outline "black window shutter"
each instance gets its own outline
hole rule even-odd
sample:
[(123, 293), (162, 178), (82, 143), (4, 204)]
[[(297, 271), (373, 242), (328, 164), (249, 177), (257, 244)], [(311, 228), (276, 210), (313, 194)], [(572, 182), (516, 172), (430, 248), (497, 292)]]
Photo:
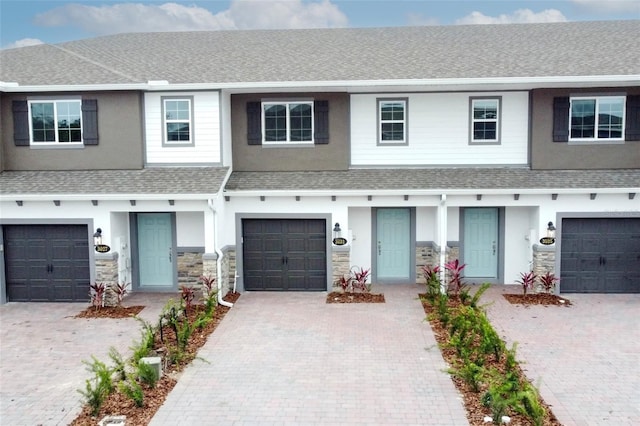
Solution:
[(85, 145), (98, 145), (98, 129), (97, 106), (97, 100), (93, 99), (82, 99), (82, 117), (83, 139)]
[(14, 100), (12, 103), (13, 120), (14, 132), (14, 144), (17, 146), (29, 146), (30, 142), (29, 133), (28, 104), (26, 100)]
[(553, 105), (553, 142), (567, 142), (569, 137), (569, 110), (570, 104), (569, 97), (555, 97)]
[(247, 102), (247, 139), (249, 145), (261, 145), (262, 140), (261, 121), (261, 102)]
[(629, 95), (626, 100), (626, 119), (625, 140), (630, 141), (640, 141), (640, 95)]
[(314, 144), (329, 144), (329, 110), (328, 101), (324, 100), (319, 100), (314, 102)]

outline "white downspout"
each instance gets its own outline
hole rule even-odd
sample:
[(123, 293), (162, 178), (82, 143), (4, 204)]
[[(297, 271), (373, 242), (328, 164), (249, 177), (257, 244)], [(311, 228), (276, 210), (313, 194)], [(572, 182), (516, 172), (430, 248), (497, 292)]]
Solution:
[(447, 237), (447, 206), (446, 202), (447, 198), (447, 194), (441, 194), (440, 204), (438, 207), (439, 219), (438, 217), (439, 229), (439, 235), (440, 255), (439, 261), (441, 289), (444, 294), (447, 287), (445, 282), (446, 278), (446, 271), (445, 267), (446, 259)]
[(213, 200), (208, 198), (208, 205), (211, 210), (213, 214), (214, 226), (214, 249), (217, 255), (217, 261), (216, 274), (218, 302), (221, 305), (228, 307), (232, 307), (234, 304), (223, 300), (221, 290), (222, 286), (221, 282), (222, 278), (222, 259), (224, 255), (218, 247), (218, 242), (217, 244), (218, 236), (218, 215), (213, 204)]

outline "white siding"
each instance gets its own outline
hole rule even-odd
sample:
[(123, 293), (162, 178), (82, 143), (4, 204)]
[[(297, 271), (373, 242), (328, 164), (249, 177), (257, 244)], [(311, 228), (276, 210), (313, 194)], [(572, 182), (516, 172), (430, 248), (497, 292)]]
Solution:
[[(220, 104), (218, 92), (170, 92), (166, 93), (145, 93), (145, 133), (146, 164), (190, 164), (217, 163), (221, 163), (220, 128)], [(182, 147), (178, 146), (162, 147), (162, 141), (163, 125), (161, 100), (162, 96), (180, 97), (178, 96), (193, 97), (193, 118), (192, 129), (194, 144)]]
[[(528, 164), (528, 92), (506, 92), (502, 93), (438, 93), (381, 95), (372, 94), (351, 96), (351, 160), (353, 166), (365, 166), (404, 165), (408, 166), (429, 165), (475, 165)], [(491, 97), (501, 96), (502, 100), (501, 129), (501, 145), (469, 145), (469, 97)], [(408, 98), (408, 146), (377, 146), (377, 100), (385, 97), (398, 98)]]

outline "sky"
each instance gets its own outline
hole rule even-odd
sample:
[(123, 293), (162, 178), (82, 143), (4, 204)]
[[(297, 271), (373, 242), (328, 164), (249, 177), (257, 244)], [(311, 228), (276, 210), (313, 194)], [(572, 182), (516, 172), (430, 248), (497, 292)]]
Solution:
[(0, 0), (0, 48), (12, 48), (44, 43), (51, 44), (124, 32), (138, 32), (210, 30), (358, 27), (378, 27), (420, 25), (448, 25), (609, 20), (628, 19), (640, 19), (640, 0), (565, 0), (557, 1), (535, 0), (272, 0), (184, 0), (163, 1), (125, 0), (117, 1), (105, 0), (51, 1), (29, 0)]

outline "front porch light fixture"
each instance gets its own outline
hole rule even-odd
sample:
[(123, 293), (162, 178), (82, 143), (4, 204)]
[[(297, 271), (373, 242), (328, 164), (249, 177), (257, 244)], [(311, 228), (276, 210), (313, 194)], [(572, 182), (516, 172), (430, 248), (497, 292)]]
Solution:
[(341, 237), (341, 231), (340, 224), (336, 222), (334, 227), (333, 230), (333, 234), (334, 238), (338, 238)]
[(94, 242), (94, 246), (97, 246), (102, 244), (102, 232), (101, 228), (97, 228), (95, 233), (93, 235)]
[(549, 238), (555, 238), (556, 227), (554, 225), (552, 221), (548, 222), (547, 232), (546, 236)]

